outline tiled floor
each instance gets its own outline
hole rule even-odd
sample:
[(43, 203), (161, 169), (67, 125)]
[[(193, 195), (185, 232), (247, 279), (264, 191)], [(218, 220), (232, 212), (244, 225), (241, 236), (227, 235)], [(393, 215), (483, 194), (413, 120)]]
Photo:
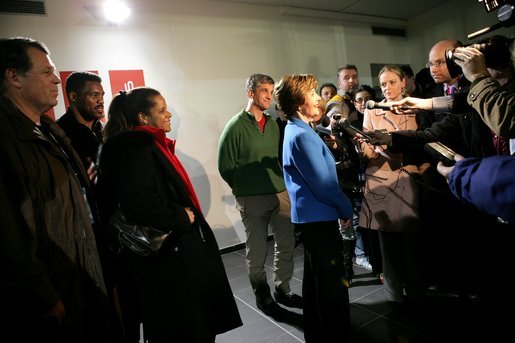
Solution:
[[(464, 317), (464, 308), (441, 298), (434, 298), (424, 309), (418, 308), (394, 307), (384, 299), (382, 287), (372, 273), (354, 265), (356, 275), (353, 284), (349, 290), (351, 305), (352, 342), (410, 343), (417, 342), (471, 342), (478, 338), (471, 334), (474, 322)], [(216, 343), (270, 343), (305, 342), (301, 326), (302, 310), (291, 309), (293, 324), (275, 321), (257, 309), (247, 274), (243, 249), (222, 255), (225, 266), (244, 325), (234, 330), (217, 336)], [(295, 251), (295, 269), (291, 287), (296, 293), (301, 294), (301, 289), (303, 270), (303, 249), (301, 244)], [(272, 243), (270, 243), (267, 264), (267, 276), (271, 286), (272, 277)], [(490, 339), (482, 342), (492, 342)]]

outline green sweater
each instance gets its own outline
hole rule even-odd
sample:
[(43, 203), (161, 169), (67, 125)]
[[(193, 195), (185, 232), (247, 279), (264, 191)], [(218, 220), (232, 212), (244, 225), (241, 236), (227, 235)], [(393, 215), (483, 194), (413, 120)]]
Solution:
[(218, 149), (218, 168), (221, 175), (231, 188), (234, 196), (246, 196), (282, 193), (286, 188), (278, 159), (279, 129), (277, 123), (269, 115), (265, 113), (266, 122), (264, 132), (262, 133), (254, 116), (243, 109), (242, 111), (231, 118), (225, 127), (220, 138)]

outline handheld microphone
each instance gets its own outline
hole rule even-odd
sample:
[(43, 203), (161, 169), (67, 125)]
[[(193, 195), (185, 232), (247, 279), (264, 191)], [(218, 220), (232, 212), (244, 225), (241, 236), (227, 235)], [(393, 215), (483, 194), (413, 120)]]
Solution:
[(354, 137), (356, 133), (358, 133), (365, 138), (369, 140), (371, 139), (371, 137), (361, 130), (350, 124), (347, 118), (343, 118), (337, 121), (337, 125), (338, 125), (344, 129), (350, 134)]
[[(511, 26), (515, 24), (515, 17), (514, 12), (515, 6), (512, 4), (506, 4), (499, 8), (497, 16), (499, 22), (491, 26), (484, 28), (472, 33), (467, 36), (468, 39), (474, 39), (484, 34), (498, 29), (498, 28)], [(486, 11), (489, 12), (498, 7), (498, 4), (497, 7), (494, 7)], [(487, 3), (492, 6), (493, 2), (485, 2), (485, 7)]]
[(329, 117), (327, 116), (323, 116), (319, 125), (322, 125), (324, 127), (328, 127), (330, 125), (331, 121)]
[(315, 131), (320, 134), (331, 135), (333, 134), (330, 126), (331, 122), (330, 118), (326, 116), (323, 116), (320, 123), (315, 127)]
[(368, 100), (366, 103), (366, 108), (370, 110), (376, 109), (380, 109), (388, 111), (390, 111), (390, 106), (385, 104), (377, 103), (373, 100)]

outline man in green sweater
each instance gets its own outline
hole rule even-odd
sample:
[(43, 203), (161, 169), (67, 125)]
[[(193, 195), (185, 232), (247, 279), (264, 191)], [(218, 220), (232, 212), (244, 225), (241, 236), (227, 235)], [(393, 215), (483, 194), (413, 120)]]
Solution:
[(248, 102), (246, 108), (231, 118), (223, 130), (218, 147), (218, 168), (221, 175), (231, 188), (246, 231), (246, 259), (249, 271), (249, 277), (255, 295), (258, 308), (266, 314), (274, 318), (283, 316), (284, 312), (271, 296), (264, 268), (267, 255), (268, 226), (270, 225), (275, 240), (274, 269), (273, 275), (275, 288), (274, 297), (277, 302), (289, 307), (302, 308), (302, 298), (291, 291), (289, 283), (293, 272), (293, 254), (295, 246), (294, 228), (290, 219), (290, 200), (287, 193), (280, 164), (278, 160), (279, 129), (275, 120), (264, 111), (268, 109), (273, 99), (274, 81), (271, 77), (261, 74), (252, 74), (246, 82)]

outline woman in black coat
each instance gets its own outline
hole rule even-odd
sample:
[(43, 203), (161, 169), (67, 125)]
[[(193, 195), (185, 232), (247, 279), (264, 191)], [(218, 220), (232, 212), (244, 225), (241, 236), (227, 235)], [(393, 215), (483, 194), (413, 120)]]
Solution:
[(128, 92), (122, 92), (114, 97), (109, 109), (109, 120), (105, 129), (106, 139), (99, 156), (99, 178), (98, 182), (100, 209), (106, 223), (118, 206), (130, 222), (148, 226), (171, 233), (157, 256), (143, 257), (126, 250), (120, 252), (118, 261), (120, 273), (117, 281), (123, 320), (128, 338), (137, 341), (139, 332), (139, 318), (143, 322), (144, 334), (150, 343), (163, 342), (214, 342), (216, 335), (238, 327), (242, 324), (222, 262), (213, 232), (203, 217), (199, 203), (189, 177), (174, 152), (175, 142), (165, 136), (171, 129), (171, 114), (168, 110), (165, 100), (158, 91), (150, 88), (136, 88)]

